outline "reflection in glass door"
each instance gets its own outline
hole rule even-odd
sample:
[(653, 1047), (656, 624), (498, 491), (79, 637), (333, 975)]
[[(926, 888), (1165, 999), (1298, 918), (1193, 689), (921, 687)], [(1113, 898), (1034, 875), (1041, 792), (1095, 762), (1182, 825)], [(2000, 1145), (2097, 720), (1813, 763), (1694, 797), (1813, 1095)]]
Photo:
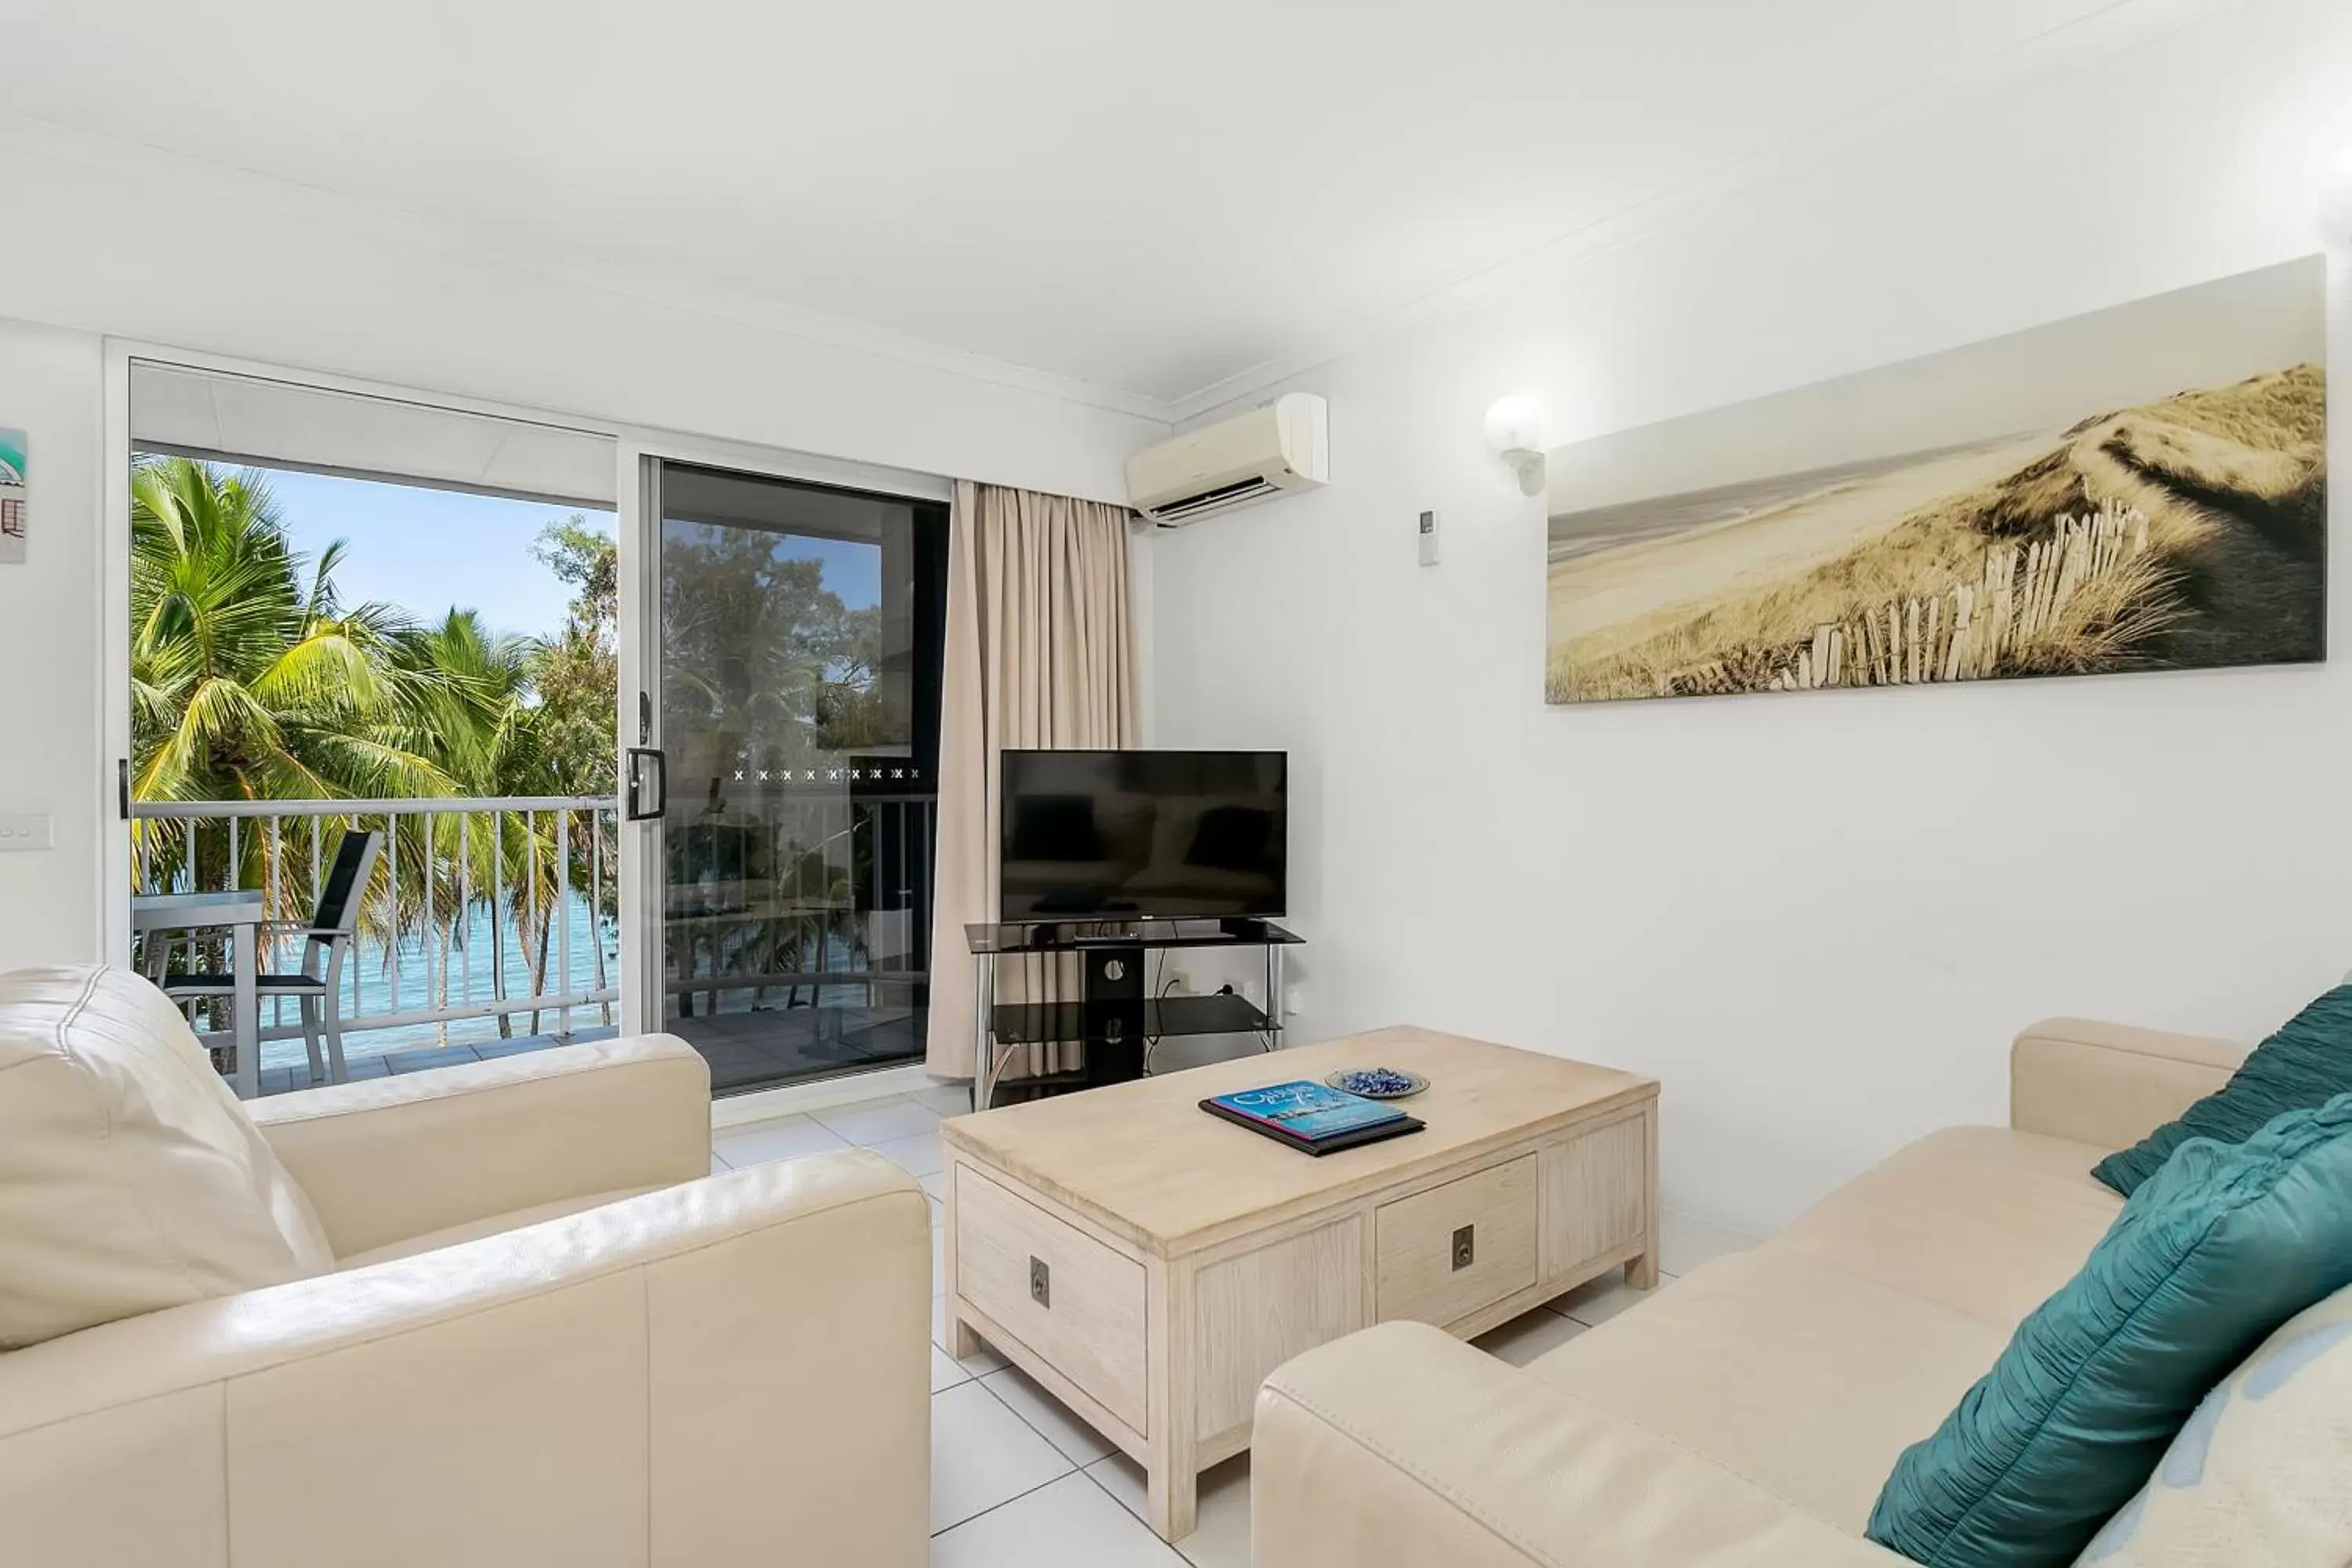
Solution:
[(919, 1058), (927, 1017), (947, 521), (943, 504), (661, 462), (649, 478), (658, 531), (659, 690), (647, 694), (648, 720), (658, 710), (658, 754), (632, 763), (629, 781), (645, 811), (658, 811), (663, 1027), (690, 1041), (709, 1060), (716, 1091), (744, 1090)]

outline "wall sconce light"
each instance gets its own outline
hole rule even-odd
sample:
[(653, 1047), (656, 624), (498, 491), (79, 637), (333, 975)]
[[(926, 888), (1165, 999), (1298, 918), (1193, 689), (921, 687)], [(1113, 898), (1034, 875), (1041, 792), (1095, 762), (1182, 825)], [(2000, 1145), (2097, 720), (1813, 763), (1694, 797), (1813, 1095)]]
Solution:
[(1532, 497), (1543, 494), (1546, 482), (1545, 437), (1541, 408), (1531, 396), (1515, 394), (1499, 398), (1487, 409), (1483, 425), (1488, 447), (1516, 472), (1522, 494)]

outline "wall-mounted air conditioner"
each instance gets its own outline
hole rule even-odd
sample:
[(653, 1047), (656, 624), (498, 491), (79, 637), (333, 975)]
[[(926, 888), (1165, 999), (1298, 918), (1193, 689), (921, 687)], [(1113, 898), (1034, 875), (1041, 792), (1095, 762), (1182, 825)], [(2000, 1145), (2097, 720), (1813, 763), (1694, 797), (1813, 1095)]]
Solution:
[(1246, 412), (1207, 425), (1133, 455), (1125, 465), (1131, 507), (1162, 527), (1177, 527), (1207, 516), (1328, 482), (1328, 406), (1324, 397), (1295, 392)]

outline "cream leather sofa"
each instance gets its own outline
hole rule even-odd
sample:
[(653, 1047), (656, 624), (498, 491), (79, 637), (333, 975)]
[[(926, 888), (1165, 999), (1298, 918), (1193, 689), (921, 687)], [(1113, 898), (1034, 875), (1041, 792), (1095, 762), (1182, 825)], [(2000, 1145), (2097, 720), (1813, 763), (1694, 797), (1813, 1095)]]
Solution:
[(1998, 1356), (2019, 1321), (2071, 1276), (2122, 1205), (2088, 1169), (2224, 1083), (2245, 1048), (2227, 1042), (2062, 1019), (2030, 1028), (2012, 1047), (2011, 1127), (1952, 1129), (1926, 1138), (1832, 1195), (1764, 1246), (1707, 1264), (1520, 1371), (1422, 1324), (1386, 1324), (1311, 1352), (1277, 1370), (1260, 1394), (1253, 1448), (1254, 1547), (1256, 1568), (1895, 1568), (1906, 1561), (1861, 1538), (1872, 1506), (1900, 1450), (1930, 1432)]
[[(118, 971), (56, 970), (0, 976), (0, 1298), (22, 1347), (0, 1354), (0, 1563), (26, 1568), (698, 1568), (798, 1563), (850, 1568), (918, 1568), (928, 1550), (929, 1234), (927, 1199), (899, 1169), (862, 1150), (711, 1176), (707, 1068), (685, 1043), (661, 1035), (301, 1092), (240, 1107), (205, 1066), (194, 1038), (151, 986)], [(141, 1261), (156, 1246), (302, 1278), (220, 1295), (211, 1275)], [(127, 1290), (180, 1303), (59, 1333), (48, 1315)], [(124, 1196), (125, 1173), (159, 1159), (185, 1177)], [(78, 1237), (91, 1245), (86, 1278), (72, 1272)], [(299, 1261), (323, 1236), (323, 1268)]]

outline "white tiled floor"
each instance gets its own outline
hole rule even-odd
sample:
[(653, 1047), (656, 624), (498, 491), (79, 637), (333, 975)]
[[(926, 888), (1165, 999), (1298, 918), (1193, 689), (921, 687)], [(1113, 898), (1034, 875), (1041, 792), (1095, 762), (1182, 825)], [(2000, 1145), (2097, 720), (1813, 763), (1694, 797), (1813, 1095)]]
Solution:
[(909, 1136), (874, 1143), (870, 1146), (919, 1178), (938, 1175), (945, 1170), (945, 1157), (936, 1128)]
[(928, 1106), (903, 1097), (893, 1098), (811, 1112), (809, 1118), (845, 1142), (872, 1146), (936, 1133), (941, 1116)]
[(1028, 1568), (1183, 1568), (1184, 1562), (1080, 1472), (1074, 1471), (934, 1539), (930, 1555), (931, 1568), (1003, 1568), (1008, 1563)]
[(1072, 1472), (1076, 1468), (980, 1382), (965, 1382), (932, 1395), (931, 1521), (934, 1534), (940, 1533)]
[[(1250, 1568), (1249, 1531), (1250, 1496), (1249, 1456), (1243, 1453), (1202, 1473), (1199, 1480), (1195, 1531), (1175, 1544), (1181, 1560), (1199, 1568)], [(1087, 1473), (1134, 1516), (1139, 1527), (1146, 1506), (1147, 1479), (1141, 1467), (1123, 1454), (1115, 1454), (1088, 1468)], [(1010, 1561), (1001, 1568), (1014, 1568)]]
[[(1143, 1471), (1032, 1381), (987, 1348), (960, 1363), (948, 1355), (943, 1296), (934, 1295), (931, 1357), (933, 1568), (1249, 1568), (1249, 1456), (1239, 1455), (1202, 1476), (1197, 1531), (1171, 1549), (1141, 1523), (1145, 1491)], [(730, 1130), (714, 1137), (714, 1168), (786, 1159), (856, 1143), (874, 1148), (917, 1174), (933, 1199), (934, 1289), (939, 1290), (940, 1199), (945, 1194), (937, 1128), (942, 1117), (969, 1110), (965, 1089), (941, 1087)], [(1479, 1347), (1516, 1365), (1523, 1365), (1644, 1298), (1613, 1273), (1479, 1338)]]
[(943, 1117), (964, 1114), (971, 1111), (971, 1090), (967, 1083), (936, 1083), (908, 1093), (904, 1098), (926, 1106)]
[(1009, 1367), (981, 1379), (983, 1385), (1043, 1436), (1074, 1465), (1083, 1467), (1108, 1457), (1114, 1451), (1112, 1446), (1019, 1369)]
[(849, 1146), (850, 1142), (807, 1117), (788, 1117), (781, 1120), (730, 1129), (713, 1135), (713, 1152), (734, 1167), (796, 1157), (801, 1155)]

